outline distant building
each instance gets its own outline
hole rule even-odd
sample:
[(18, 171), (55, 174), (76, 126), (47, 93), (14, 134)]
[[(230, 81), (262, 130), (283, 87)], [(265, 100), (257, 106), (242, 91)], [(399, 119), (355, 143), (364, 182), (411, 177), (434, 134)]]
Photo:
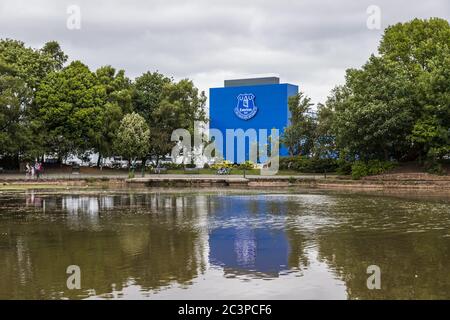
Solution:
[[(224, 138), (223, 152), (222, 153), (225, 159), (235, 163), (241, 163), (249, 159), (250, 144), (261, 144), (260, 137), (260, 130), (267, 130), (267, 135), (270, 135), (270, 130), (274, 128), (279, 130), (280, 136), (288, 124), (290, 116), (288, 108), (288, 97), (298, 94), (298, 86), (285, 83), (280, 83), (280, 79), (276, 77), (267, 77), (263, 78), (237, 79), (224, 81), (224, 87), (210, 89), (210, 127), (221, 131)], [(257, 141), (248, 141), (251, 139), (246, 139), (245, 155), (239, 156), (236, 149), (237, 139), (235, 138), (233, 145), (226, 138), (226, 129), (242, 129), (245, 131), (249, 129), (255, 129), (258, 134)], [(284, 146), (280, 146), (280, 156), (287, 155), (288, 151)], [(234, 144), (234, 151), (230, 157), (230, 151), (227, 157), (227, 147), (232, 149)]]

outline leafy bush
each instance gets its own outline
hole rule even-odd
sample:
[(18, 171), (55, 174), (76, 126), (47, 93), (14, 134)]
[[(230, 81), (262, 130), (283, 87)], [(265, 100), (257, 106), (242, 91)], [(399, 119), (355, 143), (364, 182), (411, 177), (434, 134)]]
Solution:
[(359, 179), (365, 176), (382, 174), (392, 169), (396, 166), (395, 162), (375, 160), (371, 160), (366, 163), (362, 161), (358, 161), (354, 162), (351, 168), (352, 179)]
[(166, 168), (168, 170), (177, 170), (182, 169), (184, 168), (184, 164), (179, 164), (168, 162), (166, 163), (160, 164), (161, 169), (162, 168)]
[(427, 159), (424, 164), (425, 168), (428, 173), (440, 175), (444, 175), (446, 172), (442, 164), (445, 163), (445, 158), (444, 160), (445, 155), (450, 155), (450, 147), (444, 147), (436, 148), (431, 148), (428, 153), (427, 155)]
[(245, 170), (250, 170), (255, 168), (255, 166), (253, 162), (249, 161), (245, 161), (245, 162), (238, 165), (238, 169)]
[(314, 173), (335, 172), (338, 166), (336, 159), (326, 158), (325, 159), (319, 158), (309, 158), (302, 156), (297, 156), (293, 157), (284, 157), (280, 158), (280, 170), (292, 170), (305, 173)]
[(441, 163), (440, 163), (436, 161), (425, 162), (425, 168), (428, 173), (433, 174), (440, 175), (444, 175), (445, 173), (445, 171)]
[(293, 184), (298, 180), (294, 177), (290, 176), (288, 179), (288, 182), (291, 184)]
[(185, 168), (196, 168), (196, 164), (194, 163), (188, 163), (190, 164), (185, 164)]
[(309, 171), (314, 173), (335, 172), (338, 166), (337, 163), (336, 159), (326, 158), (311, 158), (310, 161), (309, 168), (308, 166)]
[(203, 169), (210, 169), (210, 165), (207, 163), (206, 162), (203, 166)]
[(357, 180), (363, 177), (368, 175), (369, 173), (368, 167), (364, 162), (360, 161), (355, 161), (351, 167), (351, 172), (352, 178)]
[(225, 161), (218, 162), (212, 165), (211, 166), (212, 169), (217, 170), (221, 168), (232, 168), (233, 166), (233, 164), (229, 161), (225, 160)]
[(337, 162), (337, 166), (336, 173), (340, 175), (350, 175), (352, 171), (352, 162), (342, 159), (338, 159)]
[(368, 163), (368, 167), (369, 175), (376, 175), (384, 173), (392, 169), (396, 166), (396, 163), (388, 161), (372, 160), (371, 159)]

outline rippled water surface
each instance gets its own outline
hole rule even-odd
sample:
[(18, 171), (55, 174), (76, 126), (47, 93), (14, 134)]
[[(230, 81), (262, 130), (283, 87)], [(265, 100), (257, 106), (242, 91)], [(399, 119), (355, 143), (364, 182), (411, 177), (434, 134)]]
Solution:
[[(23, 193), (0, 193), (0, 299), (116, 298), (147, 299), (366, 299), (370, 298), (411, 299), (450, 298), (450, 204), (448, 199), (433, 200), (333, 193), (309, 194), (267, 192), (263, 194), (224, 192), (187, 192), (169, 193), (117, 191), (74, 191), (59, 193), (27, 191)], [(68, 276), (65, 271), (69, 265), (79, 265), (81, 272), (81, 290), (68, 290), (66, 283)], [(381, 290), (367, 289), (367, 268), (371, 264), (381, 268)]]

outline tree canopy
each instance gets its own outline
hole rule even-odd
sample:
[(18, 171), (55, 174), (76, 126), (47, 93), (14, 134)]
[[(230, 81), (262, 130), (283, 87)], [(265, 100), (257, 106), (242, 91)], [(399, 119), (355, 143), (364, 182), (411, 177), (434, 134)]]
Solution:
[(57, 156), (61, 160), (71, 154), (83, 157), (87, 154), (98, 153), (98, 165), (101, 158), (116, 155), (115, 141), (122, 122), (125, 116), (134, 112), (142, 117), (149, 128), (149, 136), (146, 142), (148, 146), (146, 154), (140, 155), (144, 158), (153, 157), (158, 160), (170, 152), (174, 142), (170, 141), (172, 129), (183, 128), (193, 131), (194, 120), (206, 121), (205, 108), (206, 97), (203, 92), (200, 93), (191, 80), (185, 79), (178, 82), (158, 72), (146, 72), (132, 81), (125, 74), (125, 70), (117, 70), (111, 66), (103, 66), (92, 72), (82, 61), (73, 61), (66, 65), (68, 58), (56, 41), (49, 41), (38, 49), (27, 47), (23, 42), (10, 39), (0, 40), (0, 129), (0, 159), (11, 158), (17, 167), (20, 160), (33, 159), (47, 155)]
[(335, 89), (327, 104), (335, 111), (334, 129), (338, 146), (361, 158), (393, 158), (399, 160), (412, 160), (422, 157), (442, 157), (449, 152), (450, 99), (449, 72), (450, 46), (450, 24), (442, 19), (433, 18), (428, 20), (415, 19), (410, 22), (397, 24), (387, 28), (380, 43), (378, 56), (371, 56), (366, 64), (360, 69), (348, 69), (345, 86)]
[[(446, 20), (433, 18), (427, 20), (415, 19), (409, 22), (396, 24), (387, 28), (384, 33), (378, 49), (378, 55), (371, 55), (366, 63), (359, 69), (347, 69), (344, 85), (335, 87), (324, 105), (319, 104), (315, 121), (314, 145), (311, 155), (323, 154), (324, 149), (329, 155), (340, 154), (352, 159), (368, 160), (372, 159), (406, 161), (411, 160), (420, 160), (437, 161), (450, 154), (449, 131), (450, 121), (450, 25)], [(302, 112), (304, 116), (298, 117), (293, 112), (292, 124), (286, 131), (286, 137), (291, 139), (294, 132), (299, 136), (293, 138), (292, 146), (297, 146), (307, 141), (301, 130), (306, 131), (312, 126), (305, 123), (307, 108), (297, 108)], [(295, 123), (303, 123), (300, 130)], [(305, 152), (311, 148), (303, 146)]]
[[(129, 79), (123, 70), (117, 70), (111, 66), (103, 66), (94, 71), (80, 61), (73, 61), (67, 64), (68, 58), (56, 41), (50, 41), (37, 49), (28, 47), (21, 41), (6, 39), (0, 41), (0, 159), (13, 159), (17, 166), (19, 161), (50, 155), (63, 159), (70, 154), (80, 155), (98, 153), (99, 159), (123, 152), (122, 156), (159, 160), (169, 153), (174, 144), (171, 140), (173, 130), (183, 128), (194, 134), (194, 121), (207, 122), (205, 106), (206, 97), (188, 78), (179, 81), (158, 72), (145, 72), (134, 80)], [(450, 157), (450, 26), (447, 20), (436, 18), (414, 20), (389, 26), (384, 32), (376, 54), (371, 55), (362, 67), (347, 69), (344, 84), (334, 88), (325, 103), (314, 106), (304, 91), (289, 99), (290, 122), (281, 139), (291, 155), (319, 159), (343, 159), (368, 162), (385, 160), (430, 162), (434, 163)], [(146, 139), (145, 153), (137, 152), (131, 154), (118, 140), (119, 131), (123, 141), (127, 126), (140, 125), (140, 140)], [(148, 130), (143, 129), (142, 120)]]
[(125, 115), (122, 119), (114, 141), (114, 148), (118, 154), (123, 156), (130, 161), (134, 161), (138, 158), (144, 157), (148, 152), (150, 135), (150, 131), (144, 118), (136, 113), (135, 112)]

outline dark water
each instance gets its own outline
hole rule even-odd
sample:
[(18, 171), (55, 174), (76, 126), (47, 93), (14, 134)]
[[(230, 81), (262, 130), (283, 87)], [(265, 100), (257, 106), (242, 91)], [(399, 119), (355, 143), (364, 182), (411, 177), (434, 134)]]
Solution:
[[(448, 200), (403, 199), (391, 197), (343, 194), (306, 194), (274, 193), (261, 194), (213, 192), (209, 193), (161, 193), (117, 191), (77, 192), (55, 194), (42, 192), (0, 193), (0, 299), (114, 298), (153, 299), (263, 299), (366, 299), (370, 298), (413, 299), (450, 298), (450, 206)], [(81, 289), (69, 290), (66, 285), (68, 265), (79, 265), (81, 272)], [(381, 290), (367, 289), (367, 268), (371, 264), (381, 268)]]

